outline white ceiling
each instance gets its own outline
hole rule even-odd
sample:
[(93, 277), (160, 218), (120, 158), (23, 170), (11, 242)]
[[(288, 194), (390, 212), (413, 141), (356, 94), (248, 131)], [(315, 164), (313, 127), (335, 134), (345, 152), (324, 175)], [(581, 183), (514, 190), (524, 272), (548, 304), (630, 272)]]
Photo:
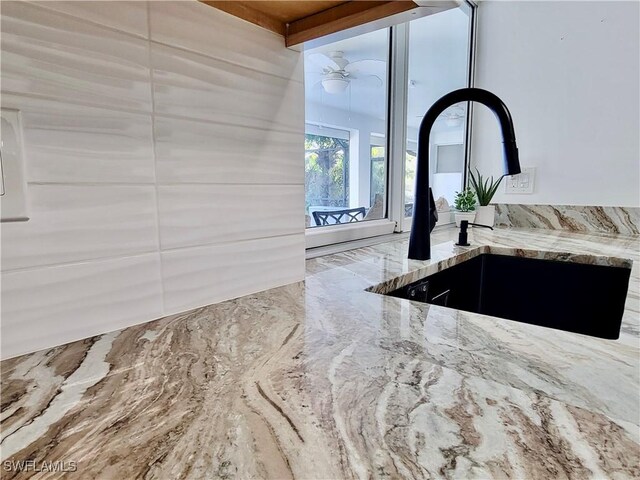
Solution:
[[(388, 66), (388, 39), (389, 33), (388, 29), (383, 29), (309, 50), (305, 50), (305, 91), (306, 101), (320, 105), (379, 118), (383, 118), (385, 113), (386, 105), (387, 78), (388, 74), (384, 64), (372, 71), (366, 72), (358, 72), (361, 78), (353, 80), (344, 92), (337, 94), (329, 94), (325, 92), (320, 82), (322, 78), (322, 69), (308, 58), (310, 54), (319, 53), (328, 54), (334, 51), (344, 51), (344, 57), (351, 62), (370, 59), (383, 61)], [(366, 73), (379, 76), (382, 80), (382, 86), (376, 79), (363, 77)]]
[[(408, 108), (408, 127), (417, 127), (422, 117), (430, 105), (442, 95), (452, 90), (465, 86), (467, 74), (468, 20), (466, 14), (461, 9), (453, 9), (415, 20), (410, 23), (409, 77), (413, 84), (409, 89)], [(382, 119), (386, 110), (387, 73), (385, 68), (371, 73), (382, 77), (383, 85), (371, 79), (363, 79), (353, 80), (345, 92), (338, 94), (327, 94), (320, 83), (322, 76), (321, 68), (308, 59), (308, 55), (315, 53), (328, 53), (338, 50), (344, 52), (344, 57), (351, 62), (368, 59), (383, 60), (388, 66), (389, 34), (388, 28), (305, 51), (305, 92), (307, 105), (313, 104)]]

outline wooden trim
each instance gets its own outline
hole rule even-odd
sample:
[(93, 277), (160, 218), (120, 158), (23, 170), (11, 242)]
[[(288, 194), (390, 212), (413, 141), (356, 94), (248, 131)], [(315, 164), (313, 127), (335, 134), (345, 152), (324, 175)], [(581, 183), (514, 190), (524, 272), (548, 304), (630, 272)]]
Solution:
[(251, 2), (232, 1), (212, 0), (199, 0), (203, 3), (213, 7), (269, 30), (283, 36), (286, 36), (286, 24), (264, 13), (252, 8), (247, 4)]
[(417, 8), (417, 4), (410, 0), (392, 0), (390, 1), (351, 1), (295, 21), (287, 25), (285, 38), (287, 47), (292, 46), (327, 35), (358, 26), (393, 15)]

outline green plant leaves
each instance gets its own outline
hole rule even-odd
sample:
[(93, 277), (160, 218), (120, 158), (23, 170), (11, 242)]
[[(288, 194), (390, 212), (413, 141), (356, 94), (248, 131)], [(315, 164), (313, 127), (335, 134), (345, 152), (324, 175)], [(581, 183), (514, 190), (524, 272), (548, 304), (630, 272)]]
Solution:
[(471, 188), (467, 188), (461, 192), (456, 192), (456, 196), (454, 200), (454, 207), (457, 211), (464, 212), (474, 211), (476, 203), (476, 196)]
[(480, 206), (484, 206), (489, 205), (499, 186), (505, 175), (500, 176), (495, 182), (493, 176), (485, 180), (476, 167), (477, 178), (471, 170), (469, 170), (470, 182), (477, 196)]

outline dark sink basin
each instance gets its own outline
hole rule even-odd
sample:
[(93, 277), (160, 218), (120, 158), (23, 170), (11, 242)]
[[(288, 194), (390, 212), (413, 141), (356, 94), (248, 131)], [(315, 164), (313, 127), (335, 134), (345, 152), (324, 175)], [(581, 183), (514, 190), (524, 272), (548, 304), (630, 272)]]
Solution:
[(630, 268), (491, 254), (481, 254), (471, 259), (445, 269), (387, 294), (389, 295), (532, 324), (609, 339), (618, 339), (630, 275)]

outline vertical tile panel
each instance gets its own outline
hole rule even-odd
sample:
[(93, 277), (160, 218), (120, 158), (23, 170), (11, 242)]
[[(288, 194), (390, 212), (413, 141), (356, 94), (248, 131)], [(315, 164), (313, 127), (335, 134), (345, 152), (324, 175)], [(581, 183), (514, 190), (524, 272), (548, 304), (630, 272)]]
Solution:
[(170, 248), (228, 242), (284, 235), (304, 232), (304, 187), (300, 185), (191, 185), (187, 186), (164, 186), (159, 189), (161, 247)]
[(15, 93), (45, 96), (74, 103), (79, 102), (146, 111), (151, 111), (151, 96), (149, 84), (148, 55), (148, 42), (129, 35), (102, 28), (95, 25), (22, 2), (3, 2), (1, 22), (2, 32), (2, 91)]
[(2, 269), (5, 270), (80, 261), (98, 258), (147, 252), (157, 250), (157, 231), (155, 189), (151, 186), (104, 186), (56, 185), (29, 185), (28, 198), (30, 205), (30, 220), (26, 222), (7, 223), (2, 225)]
[(165, 44), (190, 50), (215, 58), (286, 78), (295, 78), (302, 81), (302, 57), (300, 52), (285, 48), (283, 37), (214, 8), (199, 2), (170, 2), (151, 2), (150, 9), (151, 39)]
[(155, 179), (151, 115), (145, 114), (131, 114), (114, 110), (90, 107), (63, 102), (4, 94), (2, 98), (2, 106), (19, 110), (22, 122), (28, 182), (97, 183), (154, 183)]
[(148, 27), (147, 2), (139, 1), (124, 1), (120, 0), (116, 3), (109, 1), (84, 0), (76, 1), (57, 1), (43, 1), (31, 2), (36, 5), (63, 13), (138, 36), (148, 39)]
[(168, 114), (211, 121), (220, 123), (282, 131), (300, 131), (304, 124), (304, 88), (301, 81), (275, 76), (173, 48), (152, 44), (152, 67), (154, 71), (154, 96), (156, 112), (162, 114)]
[(164, 296), (166, 314), (175, 313), (200, 306), (211, 304), (302, 280), (304, 279), (304, 233), (290, 236), (175, 250), (162, 253)]
[(162, 183), (244, 183), (267, 184), (304, 184), (304, 145), (302, 132), (282, 132), (238, 126), (160, 117), (156, 116), (155, 123), (156, 152), (158, 181)]
[(110, 260), (33, 269), (2, 274), (2, 357), (6, 358), (115, 330), (154, 319), (162, 315), (162, 294), (160, 280), (160, 266), (158, 253)]

